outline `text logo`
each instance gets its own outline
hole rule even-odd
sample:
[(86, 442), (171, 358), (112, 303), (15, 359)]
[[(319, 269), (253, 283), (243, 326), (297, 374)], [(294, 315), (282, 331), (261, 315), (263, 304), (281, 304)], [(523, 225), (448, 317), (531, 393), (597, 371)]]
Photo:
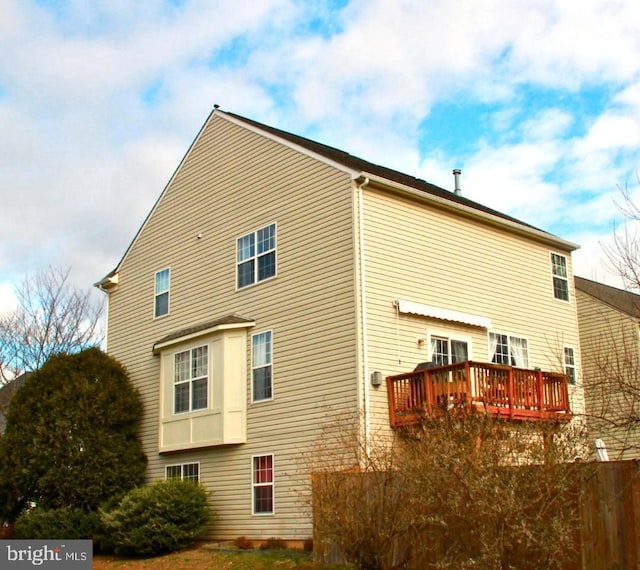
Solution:
[(93, 549), (91, 540), (42, 541), (30, 540), (0, 540), (0, 568), (10, 570), (17, 570), (38, 568), (68, 570), (90, 570), (92, 565), (92, 553)]

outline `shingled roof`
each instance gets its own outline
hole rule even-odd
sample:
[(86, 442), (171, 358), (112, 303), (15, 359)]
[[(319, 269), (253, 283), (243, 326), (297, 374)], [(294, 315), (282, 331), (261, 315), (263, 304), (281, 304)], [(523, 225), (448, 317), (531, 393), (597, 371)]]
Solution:
[(258, 122), (233, 113), (217, 109), (217, 112), (227, 115), (256, 128), (306, 149), (327, 159), (351, 169), (375, 175), (386, 179), (468, 207), (545, 233), (549, 233), (508, 215), (493, 209), (421, 179), (365, 160), (338, 149), (301, 136), (290, 133)]
[(223, 317), (205, 322), (172, 332), (156, 342), (153, 347), (153, 353), (158, 354), (158, 347), (163, 345), (169, 342), (187, 338), (213, 329), (227, 325), (238, 325), (242, 326), (249, 325), (253, 325), (255, 322), (253, 318), (243, 316), (235, 314), (231, 314)]
[(576, 289), (593, 297), (608, 305), (625, 313), (633, 317), (640, 318), (640, 295), (617, 288), (599, 283), (581, 277), (575, 276), (575, 285)]

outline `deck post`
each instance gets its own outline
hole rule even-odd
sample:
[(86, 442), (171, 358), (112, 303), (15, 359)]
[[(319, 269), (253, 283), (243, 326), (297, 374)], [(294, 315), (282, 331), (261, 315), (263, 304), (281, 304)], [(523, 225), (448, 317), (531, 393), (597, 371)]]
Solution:
[(389, 416), (390, 422), (392, 427), (396, 427), (395, 416), (395, 408), (396, 406), (394, 390), (394, 384), (393, 380), (389, 377), (386, 378), (389, 412)]
[(471, 367), (471, 361), (466, 361), (465, 364), (466, 393), (466, 403), (468, 410), (470, 413), (473, 411), (472, 396), (473, 384), (472, 386)]
[(512, 420), (514, 416), (514, 401), (515, 397), (514, 382), (514, 376), (513, 367), (509, 367), (508, 374), (508, 388), (509, 410), (509, 415)]
[(425, 391), (427, 412), (428, 416), (432, 418), (433, 410), (433, 402), (434, 398), (433, 391), (433, 387), (429, 370), (423, 370), (423, 376), (422, 381), (424, 385)]
[(538, 402), (538, 406), (539, 416), (541, 419), (544, 415), (545, 406), (544, 403), (544, 393), (543, 378), (543, 374), (541, 370), (535, 370), (537, 384)]

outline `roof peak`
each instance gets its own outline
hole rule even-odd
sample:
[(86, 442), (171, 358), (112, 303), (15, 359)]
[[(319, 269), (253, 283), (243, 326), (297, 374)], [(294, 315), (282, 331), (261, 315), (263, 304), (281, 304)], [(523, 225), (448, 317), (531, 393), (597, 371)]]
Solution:
[(328, 160), (356, 171), (375, 175), (388, 180), (472, 209), (548, 235), (550, 237), (556, 237), (551, 234), (514, 217), (486, 206), (456, 193), (416, 177), (394, 169), (371, 162), (345, 151), (314, 140), (309, 138), (276, 128), (232, 112), (222, 110), (219, 106), (214, 106), (214, 114), (221, 114), (230, 118), (277, 137), (319, 155)]

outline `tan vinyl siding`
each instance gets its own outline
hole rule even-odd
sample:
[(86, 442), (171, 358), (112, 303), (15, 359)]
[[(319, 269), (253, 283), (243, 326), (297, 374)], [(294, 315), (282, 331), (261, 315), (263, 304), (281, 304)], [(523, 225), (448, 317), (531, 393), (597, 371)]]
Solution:
[[(564, 345), (578, 346), (578, 331), (573, 285), (570, 279), (570, 302), (555, 300), (553, 294), (549, 247), (502, 230), (372, 188), (366, 188), (364, 201), (369, 364), (370, 370), (380, 370), (386, 375), (412, 370), (418, 363), (428, 359), (428, 342), (419, 347), (417, 340), (431, 332), (470, 337), (473, 359), (489, 361), (488, 330), (455, 322), (397, 313), (393, 303), (396, 298), (489, 318), (492, 322), (492, 330), (526, 338), (528, 342), (529, 366), (550, 370), (562, 370), (562, 349)], [(377, 412), (373, 419), (381, 427), (388, 423), (385, 385), (371, 391), (372, 406)], [(582, 412), (582, 397), (579, 387), (574, 389), (573, 407), (576, 412)], [(567, 257), (569, 275), (571, 271), (570, 252), (558, 251)]]
[[(165, 464), (200, 461), (201, 479), (214, 491), (213, 503), (216, 514), (212, 536), (231, 539), (241, 534), (256, 538), (279, 536), (304, 539), (311, 534), (310, 517), (303, 509), (300, 490), (306, 488), (308, 478), (301, 466), (301, 455), (315, 443), (330, 410), (356, 408), (356, 335), (354, 317), (352, 208), (351, 183), (348, 175), (215, 116), (201, 134), (119, 268), (119, 285), (110, 295), (108, 351), (126, 365), (146, 404), (142, 433), (149, 460), (148, 479), (162, 478)], [(251, 374), (247, 373), (247, 444), (165, 455), (158, 455), (160, 357), (152, 355), (152, 344), (171, 332), (233, 313), (255, 319), (256, 327), (248, 330), (247, 370), (251, 371), (251, 333), (273, 330), (273, 401), (251, 403)], [(277, 277), (236, 291), (236, 238), (272, 223), (277, 223)], [(251, 456), (272, 453), (275, 457), (275, 516), (251, 516)], [(165, 267), (171, 267), (170, 315), (153, 320), (154, 273)]]
[[(396, 312), (393, 301), (403, 299), (492, 319), (492, 330), (528, 338), (530, 367), (560, 370), (563, 345), (578, 347), (577, 322), (572, 278), (569, 303), (554, 300), (549, 246), (510, 231), (438, 209), (433, 205), (368, 186), (360, 192), (349, 174), (214, 113), (206, 125), (118, 268), (118, 285), (110, 294), (108, 350), (126, 365), (146, 404), (142, 433), (149, 460), (148, 479), (162, 478), (166, 464), (199, 462), (201, 479), (213, 492), (215, 517), (210, 536), (219, 539), (238, 537), (303, 539), (311, 534), (306, 460), (317, 462), (323, 428), (341, 423), (335, 419), (365, 411), (365, 434), (389, 433), (386, 387), (371, 387), (369, 374), (377, 369), (386, 375), (409, 370), (428, 358), (428, 342), (420, 347), (417, 340), (435, 333), (469, 338), (474, 360), (488, 361), (488, 331), (483, 328)], [(253, 319), (256, 327), (247, 327), (246, 367), (247, 443), (160, 454), (158, 448), (161, 356), (153, 355), (152, 345), (170, 333), (233, 314)], [(236, 239), (273, 223), (277, 225), (277, 275), (265, 281), (236, 291)], [(251, 334), (272, 331), (273, 400), (251, 402)], [(275, 480), (275, 515), (252, 516), (251, 456), (274, 454)], [(168, 266), (171, 275), (169, 315), (154, 320), (154, 273)], [(580, 386), (573, 389), (576, 404), (581, 402)], [(566, 256), (571, 274), (570, 252), (556, 251)], [(360, 251), (360, 231), (365, 241)]]
[[(637, 415), (637, 403), (634, 398), (640, 379), (640, 348), (638, 336), (638, 322), (631, 316), (581, 291), (577, 291), (578, 311), (580, 330), (587, 419), (591, 439), (600, 438), (605, 442), (610, 459), (640, 459), (640, 431), (629, 419)], [(624, 387), (628, 383), (637, 387), (630, 390)]]

